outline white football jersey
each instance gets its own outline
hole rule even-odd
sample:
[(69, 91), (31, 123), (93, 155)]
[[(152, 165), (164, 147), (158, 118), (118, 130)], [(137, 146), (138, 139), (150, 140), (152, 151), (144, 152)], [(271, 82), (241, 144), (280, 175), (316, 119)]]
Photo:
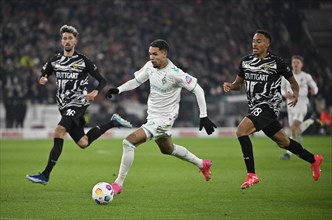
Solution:
[(186, 73), (173, 64), (169, 59), (168, 64), (165, 68), (161, 69), (157, 69), (153, 67), (151, 61), (149, 61), (139, 70), (134, 73), (136, 81), (137, 81), (141, 84), (149, 80), (150, 84), (150, 92), (147, 105), (148, 107), (147, 113), (148, 113), (147, 119), (150, 119), (162, 117), (168, 117), (173, 119), (177, 118), (179, 110), (179, 105), (182, 87), (190, 91), (194, 90), (194, 89), (197, 84), (197, 79), (194, 77)]
[[(299, 95), (298, 102), (294, 108), (306, 108), (309, 104), (308, 94), (309, 92), (309, 88), (313, 90), (314, 94), (318, 94), (318, 88), (316, 83), (313, 79), (311, 75), (305, 72), (302, 71), (298, 74), (293, 74), (293, 75), (299, 86)], [(284, 95), (288, 92), (292, 93), (292, 90), (289, 82), (284, 78), (282, 78), (281, 91), (282, 95)], [(291, 100), (287, 100), (287, 104), (289, 101)]]

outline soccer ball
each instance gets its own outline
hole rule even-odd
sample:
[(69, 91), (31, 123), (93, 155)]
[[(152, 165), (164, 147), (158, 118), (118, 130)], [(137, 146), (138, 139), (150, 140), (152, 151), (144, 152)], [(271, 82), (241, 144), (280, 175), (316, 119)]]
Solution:
[(106, 182), (99, 182), (93, 187), (92, 192), (92, 199), (98, 204), (107, 204), (111, 202), (113, 200), (114, 196), (114, 191), (111, 184), (110, 184)]

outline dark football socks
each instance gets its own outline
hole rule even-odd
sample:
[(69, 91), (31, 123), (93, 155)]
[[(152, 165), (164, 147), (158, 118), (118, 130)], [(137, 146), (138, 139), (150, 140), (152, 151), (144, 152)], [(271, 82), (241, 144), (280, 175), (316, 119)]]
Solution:
[(247, 170), (248, 173), (255, 173), (254, 159), (253, 152), (252, 144), (250, 139), (249, 136), (240, 136), (242, 137), (238, 137), (238, 139), (240, 143), (243, 155), (244, 160)]
[(310, 163), (314, 163), (315, 162), (314, 155), (303, 148), (301, 144), (291, 139), (289, 139), (290, 141), (290, 145), (284, 149), (288, 150), (302, 159)]
[(50, 153), (47, 165), (45, 169), (42, 173), (46, 178), (49, 178), (50, 174), (58, 159), (62, 151), (63, 147), (63, 141), (65, 141), (61, 138), (54, 138), (54, 145)]
[(100, 126), (97, 126), (89, 130), (87, 134), (89, 144), (87, 145), (89, 145), (95, 140), (98, 138), (108, 130), (111, 128), (115, 127), (112, 121), (108, 123)]

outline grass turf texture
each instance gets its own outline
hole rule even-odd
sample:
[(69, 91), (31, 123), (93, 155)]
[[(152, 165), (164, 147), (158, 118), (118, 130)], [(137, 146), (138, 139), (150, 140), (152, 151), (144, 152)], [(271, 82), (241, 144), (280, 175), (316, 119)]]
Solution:
[(170, 156), (162, 155), (154, 142), (149, 142), (142, 145), (135, 151), (135, 161), (127, 177), (122, 193), (116, 197), (110, 205), (97, 205), (91, 198), (91, 189), (99, 181), (111, 182), (116, 178), (122, 153), (122, 140), (118, 139), (97, 140), (87, 150), (81, 150), (70, 140), (65, 140), (63, 152), (51, 176), (49, 184), (45, 186), (31, 183), (25, 178), (25, 174), (34, 174), (44, 169), (53, 140), (0, 140), (1, 158), (1, 219), (27, 219), (31, 220), (38, 219), (170, 219), (210, 219), (272, 219), (315, 219), (319, 220), (332, 219), (331, 178), (331, 137), (312, 137), (306, 136), (303, 141), (307, 149), (313, 152), (322, 154), (324, 158), (321, 177), (318, 182), (313, 181), (309, 164), (294, 156), (288, 161), (283, 161), (278, 157), (285, 152), (279, 148), (268, 138), (252, 138), (256, 164), (256, 171), (260, 178), (260, 183), (246, 190), (241, 190), (240, 186), (244, 180), (246, 173), (239, 144), (236, 138), (218, 138), (214, 139), (192, 138), (184, 138), (174, 139), (175, 143), (185, 146), (191, 151), (202, 158), (207, 158), (213, 161), (211, 182), (205, 182), (203, 177), (195, 166)]

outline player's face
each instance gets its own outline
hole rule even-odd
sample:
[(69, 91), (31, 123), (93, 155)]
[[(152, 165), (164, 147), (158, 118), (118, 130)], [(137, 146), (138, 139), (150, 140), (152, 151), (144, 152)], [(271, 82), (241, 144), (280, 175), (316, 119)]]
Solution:
[(301, 71), (303, 66), (303, 64), (301, 60), (297, 59), (292, 59), (292, 67), (293, 71), (297, 73)]
[(267, 50), (270, 45), (269, 41), (263, 34), (257, 33), (256, 33), (253, 38), (252, 42), (252, 46), (253, 54), (261, 58), (265, 57)]
[(164, 68), (167, 64), (167, 51), (162, 50), (162, 51), (157, 47), (149, 47), (149, 54), (150, 60), (152, 63), (154, 68), (160, 69)]
[(74, 50), (75, 47), (77, 43), (77, 40), (75, 36), (71, 33), (66, 32), (62, 34), (61, 43), (65, 51), (69, 52), (73, 50)]

